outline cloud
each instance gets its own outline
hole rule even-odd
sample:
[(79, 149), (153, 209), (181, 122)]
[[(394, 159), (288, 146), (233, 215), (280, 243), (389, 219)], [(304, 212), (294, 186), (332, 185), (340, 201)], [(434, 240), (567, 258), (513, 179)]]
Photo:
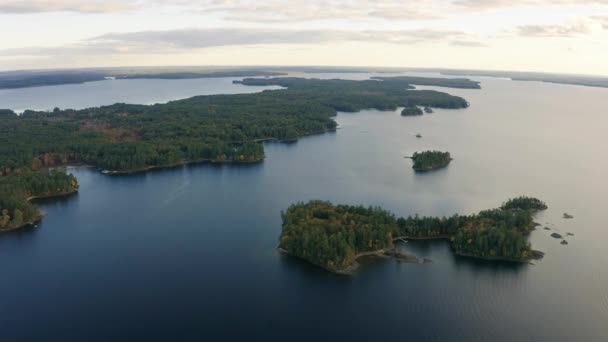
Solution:
[(490, 46), (486, 44), (478, 41), (460, 40), (456, 40), (449, 43), (454, 46), (469, 47), (488, 47)]
[(362, 0), (331, 0), (321, 1), (295, 0), (287, 1), (283, 0), (249, 1), (220, 1), (209, 1), (205, 4), (199, 4), (198, 11), (203, 12), (217, 12), (222, 14), (225, 19), (234, 21), (257, 22), (292, 22), (322, 20), (365, 20), (374, 19), (397, 20), (423, 20), (439, 18), (438, 11), (433, 11), (435, 0), (423, 0), (416, 2), (407, 2), (391, 0), (376, 0), (372, 1)]
[(595, 17), (591, 17), (591, 19), (596, 21), (600, 23), (601, 24), (603, 29), (607, 29), (608, 31), (608, 16), (593, 16)]
[(84, 1), (74, 0), (0, 0), (0, 14), (15, 14), (38, 13), (66, 11), (84, 13), (101, 13), (124, 12), (135, 8), (136, 2), (128, 0), (88, 0)]
[(191, 50), (224, 46), (240, 46), (293, 44), (315, 44), (349, 42), (404, 44), (430, 43), (454, 40), (466, 40), (467, 34), (458, 31), (420, 30), (392, 31), (361, 31), (327, 30), (231, 29), (181, 29), (164, 31), (147, 31), (124, 33), (110, 33), (92, 38), (67, 46), (51, 47), (38, 47), (0, 50), (0, 56), (72, 55), (95, 54), (155, 54), (187, 52)]
[(582, 5), (608, 5), (608, 0), (456, 0), (452, 2), (453, 5), (473, 10), (482, 10), (495, 9), (519, 7), (559, 6)]
[(334, 30), (290, 30), (268, 29), (183, 29), (181, 30), (159, 31), (147, 31), (128, 33), (111, 33), (90, 39), (87, 43), (98, 44), (135, 45), (153, 45), (184, 49), (234, 45), (287, 44), (314, 44), (332, 42), (372, 42), (395, 43), (415, 43), (429, 41), (435, 41), (466, 36), (463, 32), (455, 31), (424, 30), (390, 31), (356, 31)]
[(592, 32), (590, 26), (586, 23), (581, 22), (576, 24), (570, 25), (528, 25), (520, 26), (517, 28), (519, 36), (532, 37), (571, 37)]

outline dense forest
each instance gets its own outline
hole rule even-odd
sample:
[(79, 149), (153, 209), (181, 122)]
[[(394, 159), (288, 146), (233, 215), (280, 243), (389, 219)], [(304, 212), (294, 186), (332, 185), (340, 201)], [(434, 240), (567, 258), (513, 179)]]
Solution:
[(466, 78), (434, 78), (426, 77), (404, 76), (393, 76), (391, 77), (373, 77), (373, 79), (378, 80), (392, 82), (403, 82), (414, 85), (430, 86), (469, 89), (480, 89), (480, 83)]
[(536, 198), (524, 196), (520, 196), (522, 197), (517, 197), (509, 200), (502, 205), (501, 208), (507, 210), (511, 209), (532, 210), (543, 210), (547, 209), (547, 205), (542, 201)]
[(415, 152), (411, 158), (413, 161), (413, 169), (417, 171), (428, 171), (440, 168), (446, 167), (452, 160), (451, 156), (449, 152), (433, 151), (426, 151), (424, 152)]
[(35, 168), (82, 163), (93, 165), (108, 170), (129, 171), (196, 161), (235, 162), (252, 162), (264, 159), (262, 140), (293, 140), (305, 135), (335, 130), (337, 125), (333, 118), (337, 111), (354, 112), (365, 108), (394, 109), (399, 106), (427, 106), (443, 108), (463, 108), (468, 105), (464, 99), (441, 92), (408, 90), (412, 86), (404, 80), (363, 81), (329, 80), (287, 78), (245, 79), (242, 84), (282, 85), (289, 88), (249, 94), (199, 96), (188, 99), (153, 105), (118, 104), (81, 110), (57, 109), (50, 112), (25, 111), (21, 116), (9, 110), (0, 111), (0, 175), (21, 168)]
[(418, 107), (417, 106), (414, 106), (410, 107), (406, 107), (402, 110), (401, 115), (404, 116), (408, 116), (423, 115), (423, 111)]
[(70, 174), (57, 170), (43, 170), (35, 172), (14, 173), (0, 177), (0, 230), (17, 228), (35, 222), (42, 217), (36, 206), (29, 202), (30, 198), (37, 197), (43, 197), (67, 194), (77, 191), (78, 185), (76, 178)]
[(392, 247), (395, 238), (428, 239), (442, 238), (449, 240), (455, 253), (462, 255), (491, 259), (523, 261), (536, 257), (538, 253), (531, 249), (527, 236), (534, 228), (532, 216), (535, 211), (518, 208), (508, 209), (501, 208), (482, 211), (474, 215), (454, 215), (450, 217), (423, 217), (415, 216), (397, 218), (389, 212), (377, 207), (334, 205), (329, 202), (316, 200), (305, 203), (298, 203), (290, 206), (287, 211), (281, 213), (283, 223), (279, 246), (288, 253), (330, 270), (338, 271), (354, 264), (358, 254)]

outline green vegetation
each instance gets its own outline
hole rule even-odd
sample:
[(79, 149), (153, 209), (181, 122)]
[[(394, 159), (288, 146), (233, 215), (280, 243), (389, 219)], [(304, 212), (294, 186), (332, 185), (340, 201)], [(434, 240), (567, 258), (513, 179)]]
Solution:
[(465, 78), (430, 78), (424, 77), (402, 76), (397, 76), (395, 77), (374, 77), (373, 79), (391, 82), (404, 82), (408, 84), (428, 86), (448, 87), (452, 88), (475, 89), (481, 89), (479, 82), (470, 80)]
[(96, 72), (83, 72), (85, 71), (76, 72), (72, 71), (56, 72), (48, 71), (50, 72), (26, 72), (20, 73), (16, 72), (0, 73), (0, 89), (9, 89), (29, 87), (68, 84), (77, 84), (94, 81), (99, 81), (104, 79), (104, 75)]
[(242, 77), (265, 76), (278, 76), (287, 75), (283, 72), (275, 72), (259, 70), (227, 70), (225, 71), (193, 72), (175, 72), (153, 73), (138, 73), (121, 76), (117, 76), (117, 78), (124, 79), (185, 79), (208, 78), (233, 77)]
[(388, 212), (379, 208), (341, 205), (334, 206), (330, 202), (318, 201), (312, 201), (307, 203), (300, 203), (290, 206), (287, 212), (282, 212), (283, 227), (280, 239), (280, 247), (291, 254), (333, 271), (337, 271), (349, 267), (354, 263), (358, 253), (377, 250), (392, 246), (393, 235), (396, 231), (396, 218)]
[(0, 177), (0, 230), (7, 229), (13, 229), (34, 223), (40, 219), (41, 215), (37, 208), (28, 201), (35, 197), (48, 197), (68, 194), (77, 191), (78, 187), (77, 181), (75, 177), (67, 174), (63, 171), (51, 170), (43, 170), (45, 171), (16, 173)]
[(427, 151), (423, 152), (415, 152), (411, 158), (414, 162), (413, 166), (414, 170), (419, 171), (429, 171), (448, 166), (452, 159), (449, 152), (431, 151)]
[(109, 77), (120, 79), (182, 79), (205, 78), (230, 77), (274, 76), (286, 75), (284, 72), (257, 70), (224, 70), (212, 71), (208, 70), (192, 71), (165, 71), (159, 72), (131, 71), (107, 69), (96, 69), (94, 70), (69, 70), (47, 71), (24, 71), (0, 72), (0, 89), (7, 89), (53, 85), (74, 84), (103, 80)]
[(449, 239), (455, 253), (459, 255), (498, 260), (525, 261), (539, 256), (539, 252), (533, 251), (526, 237), (535, 228), (532, 216), (535, 210), (507, 209), (494, 209), (482, 211), (475, 215), (454, 215), (450, 217), (426, 217), (412, 216), (405, 218), (397, 218), (389, 212), (377, 207), (334, 205), (329, 202), (315, 200), (310, 202), (291, 205), (286, 212), (281, 212), (282, 226), (279, 247), (290, 254), (332, 271), (337, 272), (354, 267), (358, 255), (393, 247), (393, 241), (398, 238), (421, 239)]
[(408, 116), (423, 115), (423, 111), (418, 107), (416, 106), (412, 106), (414, 107), (406, 107), (402, 110), (401, 115), (404, 116)]
[(339, 111), (354, 112), (365, 108), (394, 109), (399, 106), (424, 105), (445, 108), (462, 108), (468, 106), (464, 99), (441, 92), (406, 90), (411, 86), (401, 81), (371, 81), (315, 80), (292, 78), (244, 79), (243, 84), (281, 85), (289, 88), (250, 94), (199, 96), (166, 104), (146, 105), (117, 104), (81, 110), (57, 109), (51, 112), (26, 111), (20, 116), (7, 110), (1, 112), (0, 133), (0, 170), (9, 171), (21, 168), (32, 168), (83, 163), (114, 171), (129, 171), (201, 161), (228, 162), (252, 162), (264, 159), (263, 140), (294, 140), (301, 136), (335, 130), (337, 125), (332, 118)]
[(509, 200), (500, 207), (505, 210), (515, 209), (528, 210), (543, 210), (547, 209), (547, 205), (542, 201), (536, 198), (531, 197), (521, 196), (522, 197), (517, 197)]

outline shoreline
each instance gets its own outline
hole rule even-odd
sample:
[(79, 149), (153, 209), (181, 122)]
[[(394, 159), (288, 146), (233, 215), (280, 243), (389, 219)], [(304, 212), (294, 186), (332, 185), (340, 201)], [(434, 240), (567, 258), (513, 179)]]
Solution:
[[(28, 227), (33, 227), (41, 222), (44, 216), (39, 213), (35, 218), (27, 222), (25, 222), (18, 226), (8, 228), (4, 228), (0, 229), (0, 233), (4, 233), (30, 228)], [(48, 195), (32, 196), (25, 199), (28, 202), (32, 202), (38, 200), (57, 198), (65, 197), (73, 195), (79, 192), (77, 188), (75, 190), (67, 192), (63, 192), (61, 193)]]
[[(355, 274), (362, 265), (357, 261), (359, 258), (366, 257), (395, 258), (397, 261), (415, 264), (426, 264), (432, 262), (432, 260), (425, 258), (419, 258), (415, 255), (403, 253), (398, 251), (395, 246), (372, 251), (360, 252), (355, 255), (353, 264), (343, 269), (333, 269), (319, 264), (313, 263), (301, 257), (294, 255), (287, 250), (279, 246), (277, 250), (279, 253), (302, 260), (311, 265), (319, 267), (331, 273), (341, 275), (346, 275), (350, 276)], [(402, 237), (397, 237), (393, 241), (402, 240)]]
[[(251, 164), (260, 163), (265, 160), (265, 156), (252, 160), (227, 160), (207, 159), (185, 160), (176, 163), (165, 165), (153, 165), (140, 168), (124, 170), (106, 170), (94, 165), (85, 165), (88, 167), (93, 167), (99, 169), (101, 173), (111, 175), (120, 175), (140, 173), (160, 169), (167, 169), (176, 168), (182, 166), (201, 164)], [(337, 128), (333, 129), (330, 129), (318, 131), (310, 132), (293, 139), (279, 139), (270, 137), (266, 138), (260, 138), (245, 142), (241, 142), (239, 143), (255, 142), (262, 143), (267, 142), (290, 143), (295, 143), (301, 138), (333, 132), (337, 132)], [(74, 164), (69, 164), (65, 166), (78, 166)]]
[[(354, 257), (354, 263), (343, 269), (334, 269), (311, 262), (303, 258), (292, 254), (287, 250), (281, 247), (276, 248), (282, 254), (302, 260), (310, 264), (321, 268), (331, 273), (342, 275), (354, 275), (361, 265), (357, 260), (363, 257), (371, 256), (383, 258), (388, 258), (392, 257), (399, 261), (403, 261), (408, 263), (423, 264), (432, 262), (432, 260), (425, 258), (420, 259), (416, 256), (397, 251), (396, 247), (391, 247), (378, 250), (357, 253)], [(454, 256), (459, 257), (489, 261), (497, 261), (524, 264), (533, 264), (532, 261), (542, 259), (546, 253), (536, 250), (532, 250), (530, 258), (520, 259), (501, 257), (486, 257), (468, 253), (456, 251), (451, 247)], [(393, 242), (412, 240), (422, 241), (425, 240), (446, 240), (450, 241), (451, 237), (445, 236), (431, 237), (427, 238), (421, 237), (413, 237), (400, 236), (393, 239)]]

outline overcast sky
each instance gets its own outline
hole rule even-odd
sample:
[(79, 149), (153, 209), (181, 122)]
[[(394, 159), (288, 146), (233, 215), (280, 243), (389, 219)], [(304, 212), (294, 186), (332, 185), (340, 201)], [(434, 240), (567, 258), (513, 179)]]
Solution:
[(103, 66), (198, 65), (318, 65), (432, 67), (538, 71), (608, 75), (608, 0), (419, 0), (415, 1), (373, 0), (291, 0), (287, 1), (205, 0), (194, 1), (178, 0), (0, 0), (0, 66), (1, 70)]

